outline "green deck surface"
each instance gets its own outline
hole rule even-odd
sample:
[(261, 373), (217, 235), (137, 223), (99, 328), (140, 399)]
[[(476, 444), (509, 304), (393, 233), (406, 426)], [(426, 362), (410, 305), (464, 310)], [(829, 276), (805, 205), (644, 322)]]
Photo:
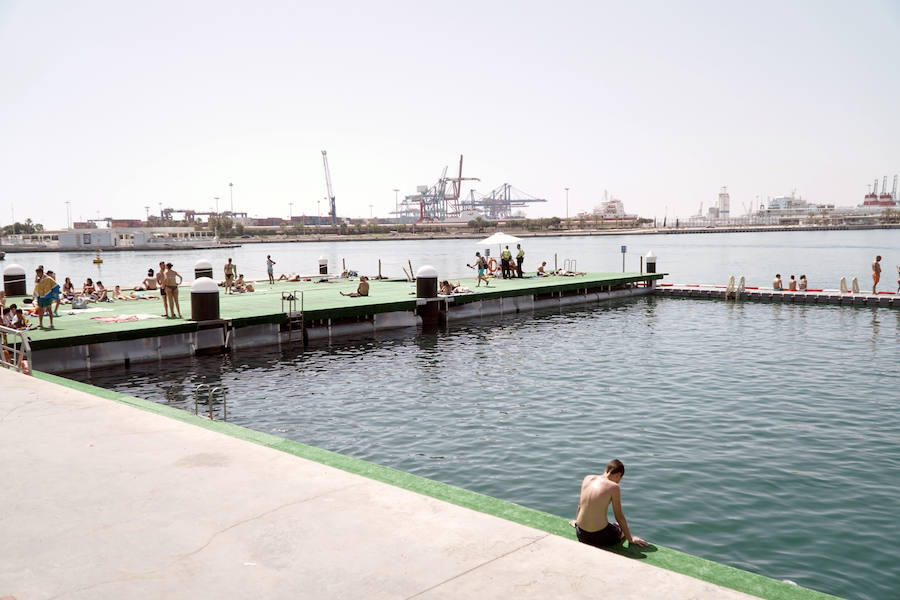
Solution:
[[(353, 298), (340, 295), (340, 291), (353, 292), (359, 283), (355, 280), (335, 279), (325, 283), (310, 281), (296, 282), (258, 283), (254, 293), (225, 295), (220, 287), (220, 319), (230, 319), (238, 327), (256, 322), (283, 322), (287, 305), (282, 309), (282, 292), (302, 291), (303, 310), (307, 319), (354, 317), (367, 314), (414, 310), (416, 297), (415, 283), (402, 280), (370, 281), (370, 293), (368, 297)], [(191, 321), (191, 296), (189, 286), (185, 285), (179, 291), (180, 308), (184, 319), (162, 319), (163, 310), (159, 292), (146, 292), (151, 299), (89, 304), (89, 309), (104, 309), (100, 312), (72, 310), (71, 306), (59, 305), (59, 317), (54, 318), (54, 328), (49, 330), (49, 319), (45, 316), (43, 329), (34, 329), (28, 332), (34, 350), (196, 331), (196, 323)], [(615, 273), (590, 273), (576, 277), (555, 276), (540, 278), (535, 277), (509, 280), (493, 279), (488, 287), (476, 287), (474, 279), (460, 279), (461, 284), (473, 289), (475, 293), (454, 296), (456, 303), (537, 293), (560, 292), (662, 278), (665, 274)], [(106, 323), (92, 318), (138, 314), (153, 315), (157, 318), (117, 323)], [(22, 298), (11, 298), (6, 302), (23, 305)], [(29, 317), (31, 323), (36, 326), (38, 317)]]
[[(49, 374), (35, 371), (35, 377), (182, 421), (240, 439), (265, 446), (303, 458), (494, 516), (570, 539), (576, 538), (566, 518), (539, 511), (464, 489), (279, 437), (221, 421), (212, 421), (175, 408)], [(620, 545), (611, 549), (616, 553), (663, 568), (769, 600), (822, 600), (836, 598), (827, 594), (789, 584), (664, 547), (653, 545), (647, 548), (627, 547)], [(578, 482), (574, 482), (573, 493), (577, 492)]]

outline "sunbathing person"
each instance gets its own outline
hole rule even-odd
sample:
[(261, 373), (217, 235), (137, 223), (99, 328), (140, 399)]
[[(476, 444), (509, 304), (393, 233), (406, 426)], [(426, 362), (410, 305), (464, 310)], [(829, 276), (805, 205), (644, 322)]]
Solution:
[(134, 297), (126, 295), (121, 290), (119, 284), (114, 286), (113, 296), (112, 296), (114, 300), (131, 300), (136, 298), (136, 296)]
[(369, 287), (368, 278), (365, 276), (361, 276), (357, 291), (349, 293), (345, 293), (342, 291), (338, 292), (344, 296), (353, 297), (368, 296), (369, 291)]
[(295, 273), (291, 273), (290, 275), (285, 274), (281, 274), (277, 280), (280, 281), (298, 282), (301, 281), (300, 275)]
[(98, 281), (96, 285), (96, 288), (93, 294), (94, 300), (97, 302), (108, 302), (111, 300), (108, 296), (108, 290), (103, 286), (102, 282)]
[(137, 291), (150, 290), (158, 290), (158, 283), (152, 268), (149, 268), (147, 272), (147, 277), (141, 282), (143, 283), (136, 285), (133, 289)]
[(452, 293), (456, 294), (471, 293), (475, 293), (472, 289), (461, 285), (458, 280), (452, 290)]
[[(91, 299), (93, 298), (95, 291), (94, 283), (90, 277), (88, 277), (85, 282), (82, 289), (81, 295), (87, 299)], [(94, 300), (87, 300), (92, 301)]]

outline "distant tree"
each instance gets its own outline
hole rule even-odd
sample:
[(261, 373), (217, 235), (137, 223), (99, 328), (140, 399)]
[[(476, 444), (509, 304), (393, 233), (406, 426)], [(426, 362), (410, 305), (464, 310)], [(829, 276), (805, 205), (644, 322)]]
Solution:
[(240, 236), (244, 235), (245, 231), (245, 227), (243, 223), (237, 223), (235, 226), (235, 231), (236, 235)]

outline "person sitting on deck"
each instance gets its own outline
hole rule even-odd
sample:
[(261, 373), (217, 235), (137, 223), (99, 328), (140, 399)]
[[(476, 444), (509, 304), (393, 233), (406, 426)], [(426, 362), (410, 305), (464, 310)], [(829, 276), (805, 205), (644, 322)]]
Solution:
[(158, 284), (157, 280), (155, 276), (153, 268), (149, 268), (147, 272), (147, 277), (138, 285), (134, 287), (134, 291), (157, 290), (158, 288), (157, 284)]
[(540, 277), (547, 277), (551, 275), (551, 274), (546, 272), (545, 268), (547, 264), (546, 261), (543, 261), (536, 271), (537, 276)]
[(799, 284), (799, 290), (802, 291), (806, 291), (808, 288), (808, 282), (807, 278), (805, 274), (800, 275)]
[(94, 301), (93, 298), (95, 291), (94, 282), (93, 284), (92, 278), (88, 277), (85, 282), (82, 289), (81, 296), (85, 298), (88, 301)]
[(776, 274), (775, 278), (773, 280), (772, 284), (773, 290), (783, 290), (783, 285), (782, 281), (781, 276), (780, 274)]
[(62, 289), (62, 294), (65, 299), (70, 301), (74, 299), (75, 293), (74, 286), (70, 278), (71, 277), (66, 277), (63, 284)]
[(108, 291), (103, 285), (101, 281), (97, 281), (96, 288), (93, 294), (94, 300), (97, 302), (109, 302), (111, 301), (108, 295)]
[(788, 284), (788, 290), (791, 291), (797, 291), (797, 282), (794, 275), (791, 275)]
[(451, 295), (453, 292), (453, 287), (448, 280), (443, 280), (440, 285), (439, 294), (444, 295)]
[[(624, 464), (616, 458), (607, 463), (605, 471), (602, 475), (587, 475), (582, 482), (576, 518), (569, 523), (575, 527), (578, 540), (583, 543), (602, 548), (612, 546), (626, 539), (630, 545), (649, 546), (647, 542), (641, 538), (631, 534), (621, 505), (620, 482), (625, 472)], [(609, 523), (607, 518), (610, 504), (617, 522)]]
[(368, 296), (369, 291), (369, 287), (368, 278), (365, 276), (361, 276), (359, 284), (356, 292), (346, 293), (342, 291), (338, 292), (343, 296), (354, 297)]

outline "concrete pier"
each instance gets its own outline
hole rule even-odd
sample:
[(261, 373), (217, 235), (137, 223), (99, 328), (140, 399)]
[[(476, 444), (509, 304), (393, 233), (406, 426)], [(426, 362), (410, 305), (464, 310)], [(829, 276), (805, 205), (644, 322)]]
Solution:
[(0, 369), (0, 477), (5, 505), (0, 516), (0, 596), (22, 599), (173, 598), (590, 598), (718, 598), (824, 598), (828, 596), (662, 548), (622, 550), (628, 557), (578, 544), (564, 519), (226, 423), (212, 422), (178, 410), (47, 375), (31, 377)]
[[(388, 329), (417, 328), (423, 321), (417, 310), (416, 284), (405, 280), (371, 281), (368, 297), (349, 297), (340, 295), (356, 290), (357, 280), (316, 278), (300, 282), (257, 283), (254, 293), (225, 295), (218, 292), (219, 318), (202, 321), (160, 318), (161, 303), (157, 292), (146, 292), (148, 299), (91, 304), (85, 311), (61, 305), (54, 329), (29, 330), (34, 369), (57, 372), (113, 366), (286, 343), (329, 343), (335, 338), (369, 336)], [(588, 304), (652, 293), (664, 273), (588, 273), (575, 276), (534, 277), (493, 281), (490, 286), (477, 287), (474, 280), (462, 280), (473, 292), (435, 298), (439, 322), (457, 321), (578, 304)], [(190, 295), (184, 286), (180, 295), (184, 306), (190, 306)], [(10, 298), (9, 302), (22, 304), (22, 298)]]

